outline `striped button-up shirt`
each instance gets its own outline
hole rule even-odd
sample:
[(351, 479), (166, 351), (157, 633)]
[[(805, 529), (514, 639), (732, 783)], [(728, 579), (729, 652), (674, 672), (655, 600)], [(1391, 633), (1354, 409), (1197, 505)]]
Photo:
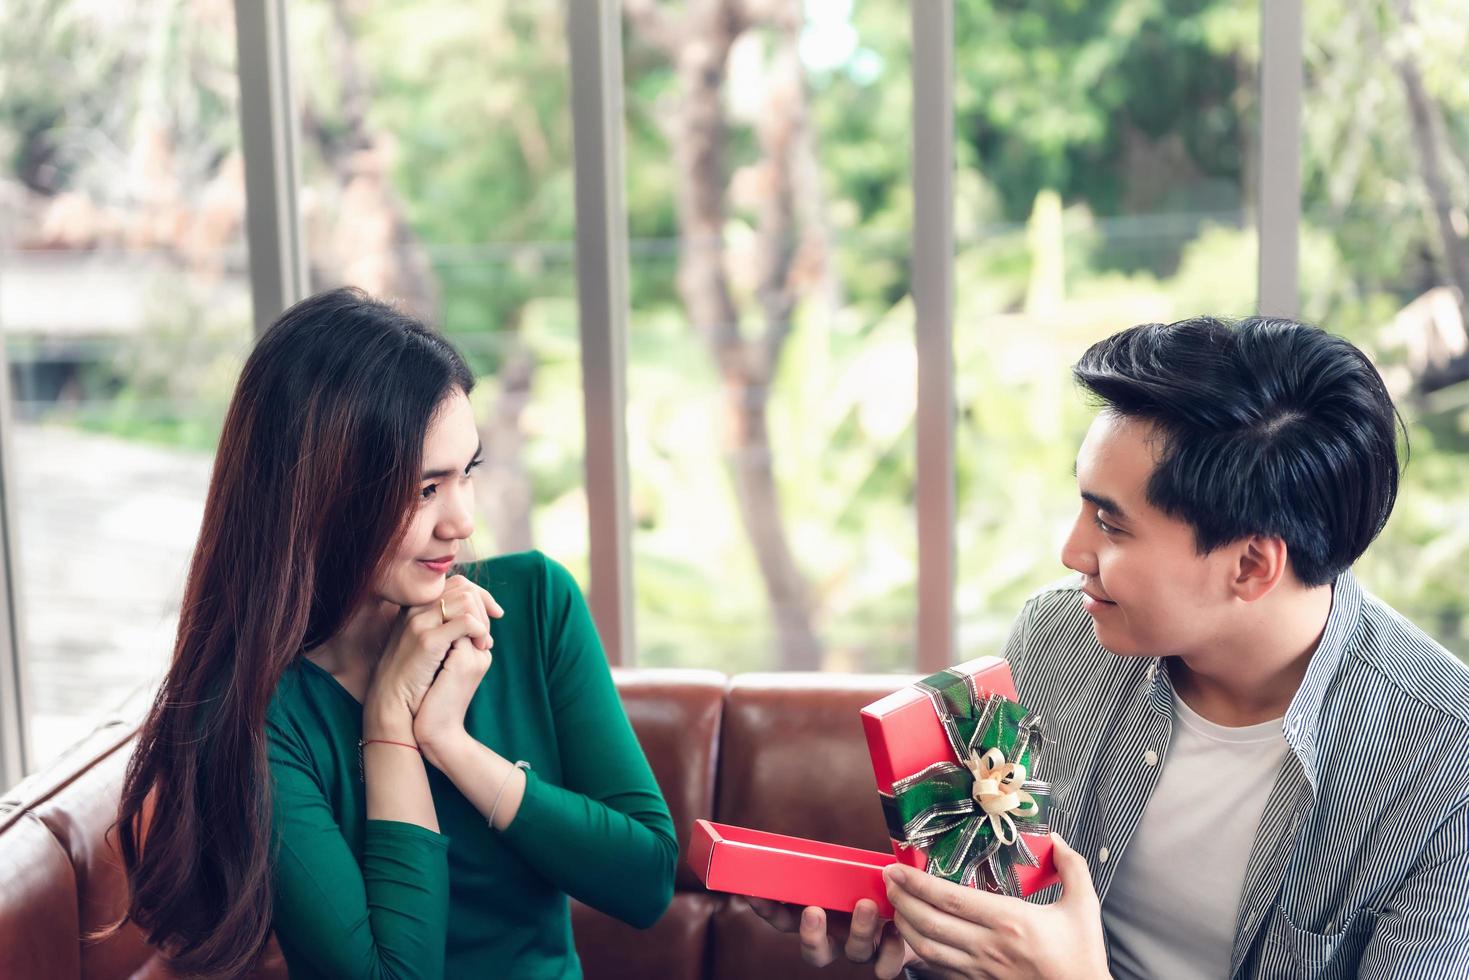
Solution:
[[(1469, 979), (1469, 668), (1380, 601), (1365, 593), (1348, 571), (1336, 580), (1326, 628), (1282, 723), (1289, 750), (1258, 827), (1237, 909), (1231, 963), (1232, 978), (1340, 978)], [(1087, 861), (1103, 903), (1163, 768), (1151, 763), (1166, 757), (1174, 713), (1171, 681), (1159, 658), (1119, 657), (1100, 647), (1082, 603), (1078, 580), (1043, 590), (1026, 605), (1005, 647), (1022, 703), (1042, 717), (1048, 738), (1034, 777), (1054, 783), (1055, 826)]]

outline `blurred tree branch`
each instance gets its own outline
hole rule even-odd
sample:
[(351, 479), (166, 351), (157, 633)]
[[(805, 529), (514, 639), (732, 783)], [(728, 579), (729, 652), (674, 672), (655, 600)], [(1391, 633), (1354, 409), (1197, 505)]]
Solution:
[[(1420, 28), (1417, 23), (1412, 0), (1392, 0), (1401, 30), (1400, 42), (1390, 50), (1369, 26), (1375, 48), (1385, 51), (1403, 89), (1414, 146), (1417, 169), (1427, 200), (1431, 226), (1436, 234), (1436, 256), (1443, 278), (1458, 303), (1457, 327), (1446, 328), (1461, 334), (1469, 317), (1469, 250), (1455, 225), (1455, 208), (1444, 165), (1445, 129), (1441, 113), (1426, 89), (1413, 53), (1419, 41)], [(1425, 339), (1418, 345), (1435, 352), (1435, 356), (1421, 358), (1421, 365), (1415, 370), (1415, 390), (1423, 396), (1469, 378), (1469, 354), (1426, 338), (1437, 337), (1445, 329), (1436, 318), (1419, 319)], [(1409, 317), (1416, 308), (1432, 309), (1432, 305), (1414, 304), (1403, 310)]]
[(390, 154), (383, 138), (368, 122), (370, 92), (356, 48), (347, 0), (330, 0), (331, 41), (341, 88), (340, 133), (326, 126), (319, 115), (307, 112), (303, 127), (317, 143), (341, 190), (341, 207), (330, 218), (332, 227), (319, 230), (333, 253), (324, 260), (312, 257), (313, 288), (324, 286), (324, 265), (335, 266), (331, 278), (360, 286), (373, 294), (396, 303), (412, 314), (433, 323), (439, 319), (438, 289), (427, 254), (410, 225), (391, 185)]
[[(742, 522), (754, 552), (776, 626), (781, 667), (816, 670), (822, 662), (822, 646), (813, 624), (815, 605), (808, 582), (792, 551), (776, 484), (768, 414), (771, 386), (787, 339), (802, 277), (826, 265), (825, 233), (808, 212), (809, 235), (798, 252), (797, 183), (811, 191), (814, 158), (803, 70), (795, 49), (802, 13), (796, 0), (750, 5), (728, 0), (695, 0), (676, 22), (662, 5), (646, 0), (633, 0), (626, 9), (639, 34), (673, 61), (681, 96), (672, 124), (681, 243), (677, 286), (691, 326), (704, 338), (724, 383), (728, 456)], [(730, 52), (743, 33), (758, 26), (771, 31), (772, 65), (754, 132), (761, 156), (745, 184), (752, 198), (757, 244), (754, 253), (755, 304), (764, 327), (758, 337), (747, 337), (730, 277), (730, 257), (725, 241), (731, 176), (727, 162), (731, 123), (725, 93)]]

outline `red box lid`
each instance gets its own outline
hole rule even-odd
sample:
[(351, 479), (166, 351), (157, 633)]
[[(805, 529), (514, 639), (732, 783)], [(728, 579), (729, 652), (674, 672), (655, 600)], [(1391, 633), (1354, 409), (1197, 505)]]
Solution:
[(859, 899), (867, 898), (877, 903), (881, 917), (891, 918), (893, 914), (882, 878), (882, 869), (895, 861), (894, 855), (716, 823), (703, 819), (696, 821), (690, 842), (688, 862), (708, 889), (851, 913)]
[[(917, 773), (936, 761), (953, 757), (948, 740), (928, 697), (914, 686), (908, 686), (862, 708), (861, 714), (878, 788), (881, 793), (890, 794), (895, 780)], [(985, 657), (962, 663), (950, 669), (973, 676), (977, 688), (983, 693), (996, 693), (1012, 700), (1018, 700), (1008, 662), (996, 657)]]

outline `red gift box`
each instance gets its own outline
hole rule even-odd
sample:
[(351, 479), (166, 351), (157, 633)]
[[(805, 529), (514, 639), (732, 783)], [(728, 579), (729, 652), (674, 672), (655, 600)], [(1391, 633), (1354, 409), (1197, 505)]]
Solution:
[[(895, 781), (914, 775), (937, 761), (957, 761), (929, 695), (913, 685), (883, 698), (862, 709), (861, 714), (879, 792), (891, 797)], [(979, 695), (997, 694), (1013, 701), (1018, 700), (1008, 663), (997, 657), (984, 657), (958, 665), (950, 669), (970, 676)], [(1016, 871), (1022, 895), (1029, 895), (1057, 881), (1049, 835), (1020, 834), (1039, 862), (1039, 868), (1016, 863)], [(897, 860), (921, 870), (927, 866), (927, 853), (921, 849), (895, 840), (892, 845)]]
[(696, 822), (689, 848), (689, 864), (708, 889), (851, 913), (861, 898), (876, 901), (881, 917), (891, 919), (894, 911), (886, 895), (881, 869), (896, 862), (893, 855), (715, 823), (701, 819)]

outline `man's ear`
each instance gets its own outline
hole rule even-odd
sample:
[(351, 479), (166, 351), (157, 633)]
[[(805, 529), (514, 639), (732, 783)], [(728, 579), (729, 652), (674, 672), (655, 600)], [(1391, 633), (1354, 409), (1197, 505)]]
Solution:
[(1236, 596), (1246, 602), (1253, 602), (1269, 594), (1284, 578), (1288, 570), (1288, 547), (1282, 538), (1259, 535), (1254, 535), (1237, 545), (1236, 561), (1232, 570), (1234, 577), (1231, 586)]

